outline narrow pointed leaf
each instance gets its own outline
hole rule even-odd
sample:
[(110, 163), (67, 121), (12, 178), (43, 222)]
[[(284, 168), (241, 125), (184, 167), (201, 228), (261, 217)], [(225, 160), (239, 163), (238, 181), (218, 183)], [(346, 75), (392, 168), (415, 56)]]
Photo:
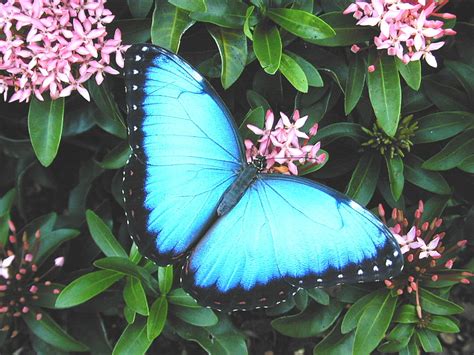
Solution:
[(420, 288), (420, 299), (421, 305), (423, 310), (432, 314), (439, 315), (450, 315), (462, 313), (464, 309), (460, 306), (452, 302), (434, 294), (430, 292), (423, 288)]
[(271, 26), (261, 23), (257, 25), (253, 34), (253, 47), (255, 54), (263, 69), (269, 74), (275, 74), (280, 65), (282, 54), (282, 44), (280, 34), (278, 28), (275, 26)]
[(362, 94), (363, 89), (365, 85), (366, 74), (367, 70), (366, 62), (361, 54), (355, 54), (351, 56), (349, 67), (349, 76), (347, 82), (346, 81), (345, 93), (344, 108), (347, 116), (355, 107), (359, 101)]
[(127, 258), (128, 256), (124, 249), (117, 240), (112, 233), (110, 229), (96, 213), (91, 210), (86, 210), (86, 218), (90, 233), (92, 237), (97, 245), (106, 256), (115, 256)]
[(151, 9), (153, 5), (154, 0), (127, 0), (128, 6), (134, 18), (144, 18), (147, 16)]
[(447, 111), (445, 112), (437, 112), (422, 117), (418, 119), (418, 128), (415, 133), (415, 137), (411, 140), (416, 144), (434, 142), (450, 138), (462, 132), (467, 128), (474, 125), (474, 114), (469, 112), (457, 111)]
[(134, 323), (127, 326), (117, 342), (113, 350), (113, 355), (127, 355), (131, 354), (138, 355), (145, 354), (152, 343), (152, 340), (149, 340), (147, 336), (147, 325), (145, 319), (140, 317), (136, 319)]
[(146, 316), (149, 314), (149, 310), (146, 295), (140, 280), (134, 277), (127, 277), (126, 282), (123, 292), (124, 299), (127, 306), (134, 311), (139, 314)]
[(404, 173), (406, 180), (415, 185), (428, 191), (439, 194), (446, 195), (451, 194), (451, 189), (448, 183), (441, 174), (431, 171), (422, 168), (424, 161), (418, 157), (413, 154), (410, 154), (405, 157)]
[(147, 320), (147, 336), (149, 340), (153, 340), (160, 335), (166, 323), (167, 316), (168, 312), (168, 303), (166, 297), (162, 296), (156, 299), (152, 305), (150, 310), (150, 314)]
[(421, 83), (421, 60), (414, 61), (410, 61), (408, 64), (404, 64), (399, 58), (396, 58), (395, 61), (399, 72), (404, 79), (408, 86), (415, 90), (419, 90)]
[(387, 167), (392, 194), (395, 200), (398, 201), (403, 191), (405, 177), (404, 179), (404, 166), (403, 161), (399, 155), (395, 155), (392, 159), (385, 155), (385, 159)]
[(289, 56), (283, 53), (281, 59), (279, 70), (294, 87), (299, 91), (304, 93), (308, 93), (308, 82), (305, 73), (296, 61)]
[(352, 199), (365, 206), (371, 199), (375, 191), (376, 185), (380, 171), (380, 155), (375, 153), (365, 153), (360, 160), (353, 173), (345, 193)]

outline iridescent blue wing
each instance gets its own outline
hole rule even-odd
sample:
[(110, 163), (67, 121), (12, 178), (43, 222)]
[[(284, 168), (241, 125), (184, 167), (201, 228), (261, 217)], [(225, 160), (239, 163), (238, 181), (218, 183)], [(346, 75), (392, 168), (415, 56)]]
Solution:
[(150, 45), (134, 45), (127, 51), (125, 62), (126, 100), (128, 114), (129, 140), (133, 153), (124, 171), (123, 193), (129, 231), (142, 253), (162, 265), (171, 263), (185, 253), (209, 226), (215, 217), (217, 205), (223, 193), (234, 180), (243, 163), (242, 147), (235, 126), (228, 110), (210, 86), (196, 71), (180, 58), (161, 48)]
[(197, 298), (202, 304), (221, 309), (250, 309), (263, 306), (270, 306), (283, 300), (298, 287), (309, 288), (335, 285), (341, 283), (365, 282), (387, 279), (399, 273), (403, 266), (403, 259), (398, 245), (391, 233), (375, 216), (353, 201), (333, 190), (306, 179), (281, 175), (261, 174), (234, 208), (216, 222), (197, 245), (183, 270), (183, 281), (185, 289)]

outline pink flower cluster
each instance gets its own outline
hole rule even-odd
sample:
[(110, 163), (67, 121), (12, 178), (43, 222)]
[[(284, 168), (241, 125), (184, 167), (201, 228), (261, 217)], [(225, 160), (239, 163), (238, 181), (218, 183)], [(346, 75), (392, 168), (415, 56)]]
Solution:
[(123, 67), (124, 62), (122, 54), (127, 48), (122, 45), (121, 32), (117, 29), (113, 39), (105, 39), (107, 34), (105, 26), (113, 20), (115, 16), (104, 6), (107, 0), (7, 0), (0, 4), (0, 92), (7, 101), (9, 88), (14, 92), (8, 101), (28, 101), (32, 94), (39, 100), (43, 100), (43, 95), (47, 90), (52, 99), (68, 96), (76, 89), (86, 100), (90, 100), (89, 93), (83, 85), (90, 77), (95, 76), (96, 83), (101, 84), (104, 79), (104, 73), (115, 74), (120, 73), (111, 66), (111, 56), (113, 55), (118, 66)]
[(369, 1), (357, 1), (349, 6), (344, 12), (344, 14), (354, 13), (354, 17), (358, 20), (357, 24), (363, 26), (378, 26), (380, 30), (380, 35), (373, 38), (377, 49), (386, 49), (389, 56), (396, 56), (406, 64), (411, 61), (415, 61), (423, 58), (431, 67), (437, 67), (437, 61), (431, 52), (440, 49), (445, 42), (433, 42), (446, 35), (455, 35), (455, 31), (451, 29), (443, 29), (444, 22), (439, 20), (431, 20), (427, 18), (436, 16), (445, 19), (454, 19), (455, 15), (447, 13), (440, 14), (436, 12), (450, 0), (373, 0)]
[[(258, 147), (249, 139), (245, 140), (246, 154), (247, 161), (250, 163), (259, 156), (266, 158), (266, 167), (264, 172), (277, 172), (285, 174), (289, 174), (298, 175), (298, 168), (296, 162), (300, 165), (307, 164), (322, 164), (326, 158), (326, 154), (322, 153), (318, 154), (320, 147), (320, 142), (313, 145), (308, 144), (310, 138), (317, 134), (318, 126), (316, 123), (307, 134), (298, 130), (303, 127), (309, 116), (300, 117), (299, 111), (295, 110), (291, 119), (283, 113), (280, 113), (280, 118), (274, 128), (274, 115), (272, 111), (268, 109), (265, 119), (265, 127), (262, 129), (253, 125), (246, 125), (250, 130), (260, 137), (258, 141)], [(303, 142), (299, 141), (303, 138)]]

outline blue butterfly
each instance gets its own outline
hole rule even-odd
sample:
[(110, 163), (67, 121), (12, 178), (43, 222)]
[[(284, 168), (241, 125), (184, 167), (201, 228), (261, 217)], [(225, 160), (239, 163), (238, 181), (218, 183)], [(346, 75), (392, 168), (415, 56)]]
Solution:
[(183, 259), (182, 285), (200, 304), (222, 310), (249, 309), (272, 306), (284, 300), (299, 288), (323, 287), (343, 283), (384, 280), (399, 273), (403, 266), (403, 260), (399, 246), (389, 230), (367, 210), (338, 192), (307, 179), (285, 175), (260, 173), (256, 162), (247, 165), (241, 140), (231, 115), (225, 105), (205, 79), (181, 58), (162, 48), (146, 44), (132, 46), (126, 53), (125, 76), (130, 145), (133, 152), (124, 171), (123, 193), (129, 231), (142, 253), (160, 265), (174, 264)]

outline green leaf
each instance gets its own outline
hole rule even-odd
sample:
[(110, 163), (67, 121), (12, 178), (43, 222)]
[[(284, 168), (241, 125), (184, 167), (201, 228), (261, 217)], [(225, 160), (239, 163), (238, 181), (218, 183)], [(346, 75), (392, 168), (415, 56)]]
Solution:
[(334, 30), (325, 22), (316, 16), (308, 12), (296, 9), (280, 8), (272, 8), (267, 10), (266, 15), (273, 21), (289, 32), (304, 39), (311, 40), (322, 39), (332, 37), (335, 35)]
[(215, 325), (218, 321), (218, 319), (214, 312), (210, 309), (201, 307), (197, 308), (184, 307), (178, 306), (173, 306), (173, 315), (179, 318), (185, 322), (195, 326), (206, 327)]
[(97, 164), (104, 169), (117, 169), (121, 168), (125, 165), (129, 158), (131, 153), (131, 149), (128, 143), (124, 141), (120, 143), (105, 155), (102, 161)]
[(417, 330), (416, 334), (419, 341), (424, 351), (429, 353), (432, 352), (437, 353), (442, 352), (443, 348), (441, 343), (435, 333), (427, 329), (422, 328)]
[(428, 329), (444, 333), (456, 333), (460, 332), (460, 328), (459, 328), (458, 324), (448, 317), (442, 316), (431, 315), (430, 318), (429, 324), (427, 326)]
[(422, 87), (423, 91), (432, 103), (442, 111), (470, 111), (466, 95), (460, 90), (448, 83), (441, 80), (434, 75), (433, 75), (423, 77)]
[(344, 15), (340, 12), (329, 12), (320, 16), (320, 19), (324, 21), (335, 31), (335, 35), (329, 38), (312, 40), (307, 38), (308, 42), (323, 46), (333, 47), (340, 46), (349, 46), (353, 44), (368, 41), (374, 37), (374, 30), (367, 26), (360, 26), (356, 25), (356, 20), (351, 16)]
[(319, 170), (325, 166), (329, 159), (329, 155), (328, 152), (322, 149), (319, 149), (317, 153), (316, 157), (323, 160), (322, 162), (318, 163), (307, 162), (298, 168), (300, 177), (301, 176), (308, 175), (308, 174), (313, 173)]
[(201, 306), (197, 303), (195, 299), (185, 292), (182, 288), (177, 288), (179, 289), (175, 289), (168, 293), (167, 298), (169, 302), (169, 303), (180, 306), (184, 307), (195, 308), (201, 308)]
[[(76, 340), (64, 331), (61, 326), (56, 323), (46, 312), (41, 311), (38, 309), (30, 308), (29, 312), (22, 315), (22, 317), (30, 330), (38, 337), (47, 343), (52, 345), (55, 347), (65, 351), (78, 352), (84, 352), (89, 350), (87, 346)], [(40, 320), (36, 320), (36, 314), (42, 313), (42, 316)]]
[(354, 340), (355, 333), (346, 334), (342, 334), (339, 329), (340, 328), (338, 323), (323, 340), (317, 344), (313, 350), (313, 355), (341, 355), (352, 354), (352, 351)]
[(155, 9), (153, 13), (153, 17), (151, 29), (151, 39), (153, 44), (163, 47), (177, 54), (180, 44), (181, 38), (185, 31), (188, 29), (196, 22), (190, 18), (188, 12), (172, 5), (166, 0), (155, 0)]
[(271, 109), (270, 105), (266, 99), (258, 93), (255, 91), (251, 90), (247, 90), (246, 95), (247, 100), (252, 110), (253, 109), (254, 109), (261, 106), (265, 112), (269, 109)]
[(419, 292), (421, 305), (423, 311), (428, 312), (432, 314), (439, 315), (450, 315), (462, 313), (464, 309), (460, 306), (450, 301), (440, 297), (430, 292), (423, 288), (420, 288)]
[(84, 303), (107, 289), (123, 277), (123, 274), (112, 271), (104, 270), (93, 272), (84, 275), (74, 280), (61, 291), (56, 302), (56, 308), (69, 308)]
[(243, 27), (245, 20), (247, 5), (239, 1), (206, 0), (204, 0), (205, 6), (205, 10), (195, 11), (190, 14), (190, 17), (196, 21), (212, 23), (221, 27), (240, 29)]
[(385, 156), (385, 159), (387, 167), (389, 178), (392, 195), (396, 201), (399, 199), (403, 191), (404, 183), (404, 166), (402, 158), (398, 155), (396, 155), (391, 159), (387, 156)]
[(117, 102), (112, 95), (108, 87), (107, 80), (103, 82), (100, 86), (96, 84), (95, 80), (88, 80), (88, 89), (93, 100), (99, 109), (104, 119), (98, 119), (101, 115), (97, 115), (96, 121), (99, 126), (108, 132), (120, 138), (125, 139), (127, 136), (126, 127), (121, 113), (118, 107)]
[(419, 112), (427, 109), (433, 106), (432, 102), (425, 95), (422, 90), (416, 91), (407, 86), (405, 86), (402, 91), (403, 102), (402, 103), (402, 110), (403, 116), (413, 113)]
[(414, 305), (406, 304), (398, 308), (398, 309), (394, 317), (393, 321), (399, 323), (403, 323), (407, 324), (412, 323), (418, 323), (419, 321), (418, 317), (417, 316), (416, 309)]
[(168, 2), (178, 7), (191, 12), (204, 11), (206, 10), (206, 7), (204, 3), (204, 0), (168, 0)]
[(153, 0), (127, 0), (127, 3), (131, 13), (133, 17), (138, 18), (144, 18), (147, 16), (151, 9), (153, 5)]
[(228, 88), (239, 78), (245, 67), (247, 58), (247, 39), (242, 30), (231, 29), (215, 26), (209, 26), (208, 30), (218, 47), (222, 64), (221, 67), (221, 82), (224, 89)]
[(303, 288), (299, 289), (293, 297), (295, 302), (296, 307), (301, 311), (304, 311), (308, 305), (308, 294)]
[(16, 194), (16, 190), (17, 189), (13, 188), (6, 192), (0, 199), (0, 217), (6, 216), (9, 213), (14, 201)]
[(124, 316), (128, 324), (132, 324), (135, 320), (136, 318), (136, 312), (132, 310), (132, 309), (125, 305), (123, 311)]
[(251, 24), (252, 15), (255, 8), (255, 6), (249, 6), (246, 11), (246, 12), (245, 20), (243, 28), (244, 33), (248, 39), (253, 40), (253, 35), (250, 28), (251, 27), (250, 22)]
[(89, 230), (93, 239), (96, 244), (106, 256), (115, 256), (127, 258), (128, 256), (123, 248), (114, 236), (108, 226), (103, 221), (95, 212), (91, 210), (86, 210), (86, 218)]
[(152, 340), (149, 340), (147, 336), (147, 325), (145, 320), (141, 317), (136, 319), (134, 323), (127, 326), (117, 342), (113, 350), (113, 355), (127, 355), (131, 354), (136, 355), (145, 354), (152, 343)]
[(431, 171), (423, 169), (422, 166), (424, 162), (422, 159), (413, 154), (408, 154), (404, 160), (405, 164), (405, 168), (404, 173), (406, 180), (415, 185), (426, 190), (437, 194), (448, 195), (451, 193), (451, 189), (449, 185), (442, 175), (438, 173)]
[(60, 229), (47, 233), (43, 233), (40, 244), (35, 256), (35, 262), (40, 265), (63, 243), (76, 237), (81, 233), (77, 230), (73, 229)]
[(161, 294), (165, 295), (169, 293), (172, 287), (173, 281), (173, 267), (174, 266), (171, 265), (164, 267), (159, 267), (158, 270), (158, 279), (159, 287)]
[(396, 65), (400, 74), (404, 79), (408, 86), (417, 91), (421, 85), (421, 61), (419, 60), (415, 61), (411, 61), (407, 64), (403, 63), (399, 58), (395, 58)]
[(468, 173), (474, 174), (474, 156), (471, 156), (462, 161), (461, 164), (457, 166), (460, 169)]
[(259, 62), (263, 69), (269, 74), (275, 74), (278, 69), (279, 68), (282, 56), (282, 44), (280, 34), (276, 26), (269, 26), (263, 23), (259, 23), (255, 28), (253, 35), (253, 48)]
[(373, 299), (379, 295), (380, 291), (375, 291), (366, 295), (361, 298), (351, 306), (345, 315), (342, 322), (341, 326), (341, 330), (342, 334), (346, 334), (356, 328), (357, 324), (365, 309)]
[(353, 350), (355, 354), (364, 354), (369, 353), (375, 349), (383, 338), (389, 326), (392, 319), (397, 301), (398, 297), (392, 297), (389, 291), (387, 291), (376, 296), (364, 310), (362, 315), (358, 322), (355, 334), (354, 345)]
[(305, 73), (296, 61), (289, 56), (283, 53), (281, 59), (279, 70), (286, 78), (298, 91), (306, 93), (308, 92), (308, 82)]
[(445, 112), (437, 112), (422, 117), (418, 119), (418, 129), (416, 130), (414, 138), (412, 138), (412, 142), (416, 144), (434, 142), (450, 138), (462, 132), (467, 128), (474, 125), (474, 114), (469, 112), (455, 111), (449, 111)]
[(401, 111), (401, 88), (399, 74), (393, 57), (385, 55), (378, 56), (376, 51), (371, 51), (369, 57), (369, 63), (375, 65), (375, 71), (368, 74), (368, 87), (370, 100), (376, 116), (378, 125), (390, 136), (394, 136), (397, 130), (399, 120)]
[(146, 295), (140, 280), (134, 277), (127, 277), (125, 286), (123, 291), (123, 295), (126, 305), (135, 312), (142, 315), (146, 316), (149, 314), (149, 310)]
[(362, 205), (365, 206), (371, 199), (375, 191), (376, 185), (380, 171), (380, 156), (378, 153), (366, 152), (359, 161), (353, 173), (350, 181), (346, 189), (345, 194)]
[(397, 324), (392, 330), (388, 336), (386, 337), (388, 341), (381, 344), (378, 348), (379, 351), (384, 352), (397, 352), (401, 350), (407, 346), (414, 332), (415, 328), (415, 324)]
[(248, 112), (239, 128), (239, 133), (243, 140), (251, 138), (258, 138), (246, 125), (250, 124), (260, 128), (263, 128), (265, 123), (265, 114), (264, 110), (262, 106), (258, 106)]
[(152, 20), (151, 18), (136, 18), (134, 19), (128, 19), (118, 20), (114, 19), (112, 23), (107, 26), (107, 30), (109, 31), (109, 25), (111, 30), (110, 33), (113, 33), (115, 28), (120, 28), (122, 33), (122, 43), (126, 44), (133, 43), (143, 43), (149, 41), (151, 34), (150, 30), (151, 26)]
[(28, 119), (28, 129), (32, 146), (35, 153), (41, 164), (46, 167), (52, 163), (57, 154), (59, 147), (63, 128), (64, 110), (64, 98), (60, 98), (56, 100), (45, 98), (43, 102), (33, 97), (29, 106)]
[(463, 87), (467, 94), (470, 100), (471, 104), (474, 104), (474, 71), (471, 66), (465, 64), (460, 61), (455, 61), (447, 60), (443, 62), (453, 74)]
[(354, 140), (355, 142), (360, 143), (367, 137), (362, 130), (360, 125), (355, 123), (343, 122), (335, 123), (324, 127), (318, 130), (317, 134), (314, 138), (314, 141), (321, 141), (325, 145), (326, 145), (338, 138), (348, 137)]
[(323, 87), (324, 85), (323, 80), (317, 69), (309, 62), (300, 56), (292, 52), (286, 51), (286, 54), (294, 60), (301, 68), (304, 72), (309, 86), (316, 87)]
[(418, 337), (412, 336), (407, 346), (399, 351), (399, 355), (420, 355), (420, 351), (419, 346), (416, 339)]
[(355, 54), (351, 56), (349, 66), (349, 75), (348, 79), (346, 83), (344, 104), (345, 114), (348, 115), (356, 106), (359, 101), (362, 94), (363, 89), (365, 85), (365, 81), (367, 68), (366, 62), (361, 54)]
[(322, 289), (318, 288), (311, 288), (313, 289), (308, 289), (306, 290), (309, 296), (313, 299), (320, 304), (327, 306), (330, 302), (330, 298), (327, 292)]
[(343, 308), (343, 304), (333, 299), (328, 306), (324, 306), (312, 303), (302, 312), (295, 315), (285, 316), (275, 319), (271, 323), (272, 327), (284, 335), (297, 338), (303, 338), (316, 336), (327, 330), (337, 319)]
[(115, 256), (111, 256), (97, 260), (94, 263), (95, 266), (99, 268), (105, 269), (135, 277), (139, 279), (147, 290), (156, 296), (159, 296), (157, 291), (159, 288), (158, 282), (150, 275), (146, 269), (142, 267), (135, 264), (127, 258)]
[(150, 314), (147, 320), (147, 336), (149, 340), (153, 340), (158, 337), (161, 333), (166, 323), (168, 311), (168, 302), (165, 296), (161, 296), (156, 299), (152, 305), (150, 310)]
[(436, 195), (425, 201), (424, 212), (422, 218), (422, 222), (426, 221), (430, 222), (436, 217), (441, 217), (442, 213), (446, 207), (450, 197), (449, 195)]
[(474, 154), (474, 129), (470, 129), (450, 140), (442, 150), (423, 163), (422, 167), (431, 170), (449, 170), (461, 164), (466, 159), (470, 157)]

